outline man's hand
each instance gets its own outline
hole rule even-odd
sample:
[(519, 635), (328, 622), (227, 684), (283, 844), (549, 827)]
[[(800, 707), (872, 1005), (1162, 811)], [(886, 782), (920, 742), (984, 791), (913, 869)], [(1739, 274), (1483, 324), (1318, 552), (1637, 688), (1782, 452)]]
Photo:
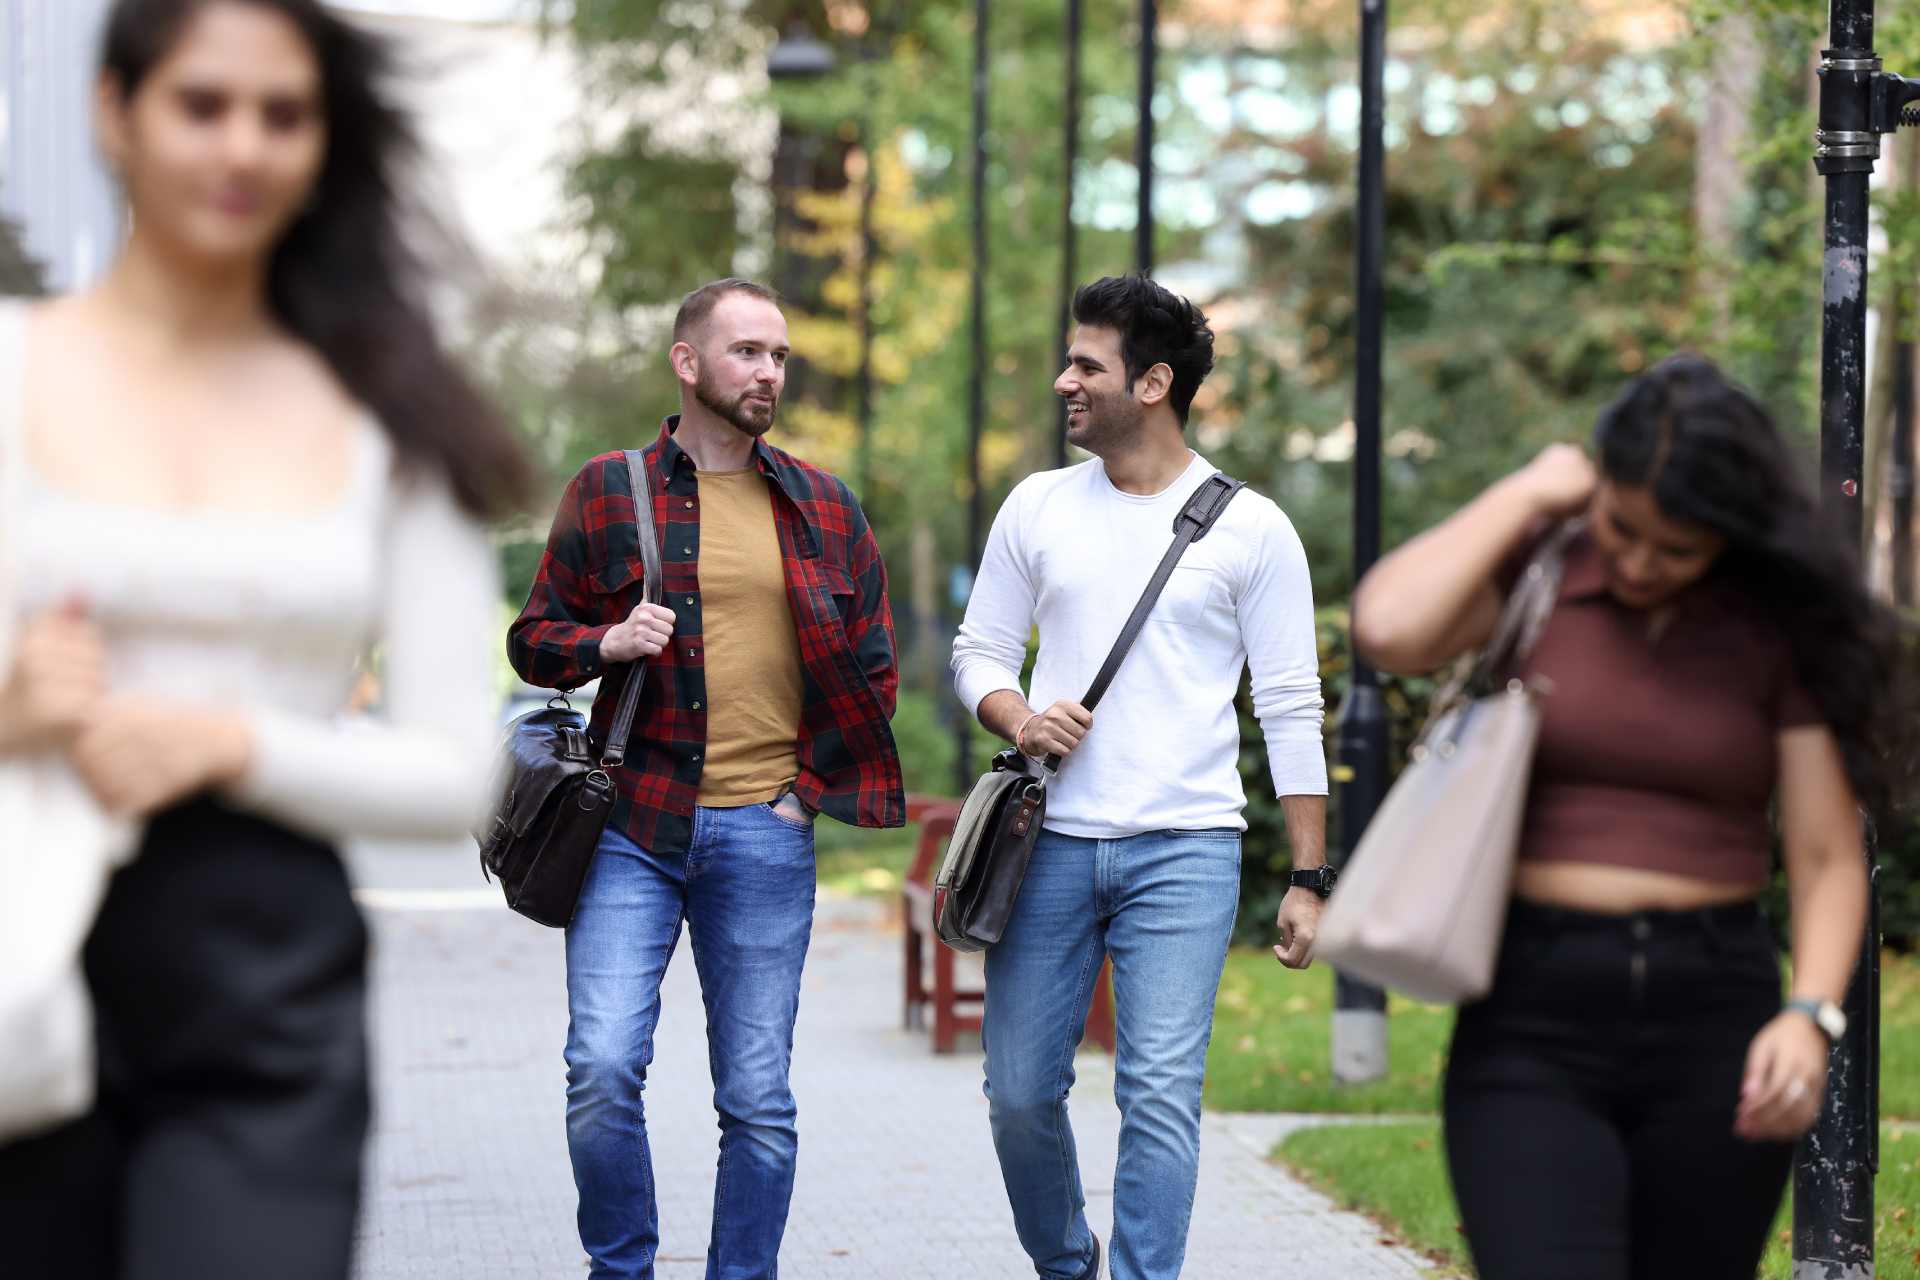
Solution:
[(1057, 755), (1064, 759), (1077, 747), (1093, 723), (1093, 714), (1078, 702), (1061, 699), (1042, 712), (1029, 718), (1024, 727), (1016, 730), (1016, 746), (1026, 755), (1036, 758)]
[(676, 615), (664, 606), (643, 603), (636, 606), (626, 620), (611, 627), (600, 641), (600, 656), (604, 662), (619, 663), (654, 657), (663, 651), (672, 638)]
[(1289, 890), (1283, 899), (1276, 921), (1281, 943), (1272, 949), (1282, 965), (1290, 969), (1303, 970), (1310, 966), (1324, 901), (1310, 889), (1296, 887)]

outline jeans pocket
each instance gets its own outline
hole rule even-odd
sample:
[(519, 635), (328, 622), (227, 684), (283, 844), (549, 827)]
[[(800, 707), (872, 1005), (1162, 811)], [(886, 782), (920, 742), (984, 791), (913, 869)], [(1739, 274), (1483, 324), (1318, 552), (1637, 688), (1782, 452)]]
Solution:
[(782, 800), (775, 800), (762, 806), (782, 826), (798, 831), (813, 832), (813, 820), (811, 816), (798, 820), (793, 819), (778, 808)]

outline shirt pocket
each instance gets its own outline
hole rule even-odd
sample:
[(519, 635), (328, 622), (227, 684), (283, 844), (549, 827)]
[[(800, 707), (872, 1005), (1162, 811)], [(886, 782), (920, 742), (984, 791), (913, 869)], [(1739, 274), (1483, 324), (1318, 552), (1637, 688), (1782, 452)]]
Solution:
[(830, 563), (822, 563), (820, 567), (820, 583), (843, 627), (850, 629), (854, 624), (857, 605), (857, 590), (851, 574), (844, 566)]
[(1148, 618), (1150, 623), (1185, 628), (1207, 627), (1228, 605), (1228, 593), (1223, 577), (1211, 567), (1176, 565)]
[(616, 556), (609, 557), (590, 566), (587, 575), (588, 587), (596, 596), (618, 598), (631, 591), (637, 596), (644, 576), (642, 563), (638, 557)]

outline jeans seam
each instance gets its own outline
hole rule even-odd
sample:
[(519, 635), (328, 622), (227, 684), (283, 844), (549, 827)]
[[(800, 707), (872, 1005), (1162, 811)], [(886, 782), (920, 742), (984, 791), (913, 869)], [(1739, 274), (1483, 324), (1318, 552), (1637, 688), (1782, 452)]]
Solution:
[[(1068, 1148), (1063, 1094), (1077, 1044), (1074, 1038), (1069, 1037), (1056, 1069), (1055, 1082), (1052, 1092), (1057, 1100), (1055, 1118), (1055, 1139), (1065, 1185), (1078, 1189), (1078, 1166)], [(1082, 957), (1080, 971), (1076, 981), (1075, 996), (1071, 1009), (1079, 1012), (1069, 1012), (1070, 1028), (1076, 1018), (1083, 1017), (1091, 994), (1089, 979), (1095, 947), (1088, 948)]]

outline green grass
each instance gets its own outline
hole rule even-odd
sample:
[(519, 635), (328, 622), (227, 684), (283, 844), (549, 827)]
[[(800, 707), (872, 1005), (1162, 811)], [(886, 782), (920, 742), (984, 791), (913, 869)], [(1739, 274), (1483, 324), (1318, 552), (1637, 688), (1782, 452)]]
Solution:
[[(1882, 1073), (1881, 1078), (1881, 1110), (1884, 1117), (1920, 1120), (1920, 955), (1896, 957), (1889, 953), (1883, 956), (1881, 1002)], [(1920, 1198), (1910, 1202), (1920, 1214)]]
[[(1437, 1119), (1378, 1124), (1345, 1125), (1299, 1131), (1282, 1143), (1275, 1157), (1344, 1207), (1360, 1211), (1379, 1223), (1387, 1237), (1421, 1251), (1463, 1277), (1473, 1275), (1449, 1191)], [(1883, 1127), (1881, 1170), (1876, 1181), (1876, 1275), (1882, 1280), (1920, 1280), (1920, 1131)], [(1784, 1203), (1759, 1274), (1769, 1280), (1787, 1280), (1790, 1275), (1790, 1206)]]
[(1389, 1074), (1385, 1080), (1360, 1086), (1336, 1084), (1329, 1073), (1332, 971), (1318, 964), (1304, 973), (1283, 969), (1269, 950), (1236, 949), (1229, 955), (1218, 998), (1207, 1070), (1206, 1104), (1217, 1110), (1366, 1113), (1426, 1113), (1435, 1110), (1440, 1072), (1453, 1021), (1451, 1007), (1425, 1005), (1395, 996), (1390, 999)]
[[(1281, 968), (1268, 950), (1236, 949), (1229, 956), (1219, 995), (1208, 1065), (1206, 1104), (1218, 1110), (1365, 1113), (1432, 1113), (1453, 1018), (1452, 1009), (1392, 997), (1389, 1008), (1389, 1074), (1384, 1080), (1361, 1086), (1336, 1085), (1329, 1075), (1332, 973), (1319, 964), (1303, 974)], [(1888, 954), (1882, 964), (1882, 1116), (1889, 1119), (1920, 1119), (1920, 957)]]
[(916, 836), (915, 828), (875, 830), (855, 829), (825, 818), (816, 822), (816, 856), (818, 883), (824, 890), (868, 896), (896, 897), (913, 855)]

